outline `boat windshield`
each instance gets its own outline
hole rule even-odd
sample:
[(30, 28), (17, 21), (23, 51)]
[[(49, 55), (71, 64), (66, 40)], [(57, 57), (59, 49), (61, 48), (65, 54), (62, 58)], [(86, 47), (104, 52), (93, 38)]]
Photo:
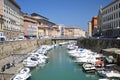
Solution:
[(32, 59), (30, 60), (37, 61), (37, 58), (30, 58)]

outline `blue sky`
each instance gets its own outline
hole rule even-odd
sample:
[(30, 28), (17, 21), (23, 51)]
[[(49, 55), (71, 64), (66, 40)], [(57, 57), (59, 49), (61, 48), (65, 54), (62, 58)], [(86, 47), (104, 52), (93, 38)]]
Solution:
[(98, 13), (100, 6), (104, 6), (103, 7), (108, 4), (112, 2), (113, 1), (115, 0), (15, 0), (20, 6), (23, 12), (26, 13), (30, 14), (34, 12), (39, 14), (43, 16), (48, 18), (51, 21), (57, 24), (64, 24), (66, 26), (78, 26), (82, 29), (87, 30), (88, 28), (87, 24), (89, 20), (90, 22), (92, 18), (92, 16), (94, 16), (98, 15)]

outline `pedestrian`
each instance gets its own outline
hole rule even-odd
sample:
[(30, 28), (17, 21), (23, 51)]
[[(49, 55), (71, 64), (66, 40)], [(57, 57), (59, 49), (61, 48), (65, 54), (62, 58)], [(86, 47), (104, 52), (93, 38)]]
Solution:
[(7, 66), (3, 65), (1, 69), (2, 73), (3, 72), (5, 71), (5, 67)]
[(15, 61), (13, 60), (12, 66), (15, 67)]

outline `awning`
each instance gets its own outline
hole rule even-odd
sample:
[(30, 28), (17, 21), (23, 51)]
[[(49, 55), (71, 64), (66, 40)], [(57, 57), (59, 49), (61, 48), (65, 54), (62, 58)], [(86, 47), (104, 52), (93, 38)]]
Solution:
[(120, 54), (120, 49), (116, 48), (109, 48), (105, 49), (103, 49), (101, 50), (109, 53), (111, 53)]

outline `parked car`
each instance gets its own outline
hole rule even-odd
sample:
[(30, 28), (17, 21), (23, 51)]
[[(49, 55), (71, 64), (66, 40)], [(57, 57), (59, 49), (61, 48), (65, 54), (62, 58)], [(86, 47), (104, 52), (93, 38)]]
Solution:
[(18, 39), (19, 40), (25, 40), (27, 39), (23, 36), (19, 36)]
[(0, 41), (6, 41), (6, 37), (4, 36), (0, 36)]

